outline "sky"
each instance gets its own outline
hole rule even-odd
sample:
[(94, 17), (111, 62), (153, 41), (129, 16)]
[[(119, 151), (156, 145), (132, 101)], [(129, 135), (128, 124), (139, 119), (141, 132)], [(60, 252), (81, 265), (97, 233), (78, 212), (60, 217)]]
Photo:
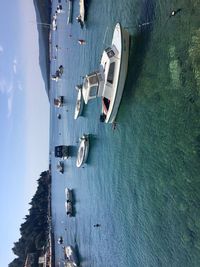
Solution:
[(39, 65), (39, 57), (38, 36), (35, 11), (33, 1), (21, 0), (8, 0), (1, 3), (1, 9), (9, 12), (1, 12), (0, 21), (0, 127), (0, 170), (0, 202), (1, 214), (0, 227), (1, 231), (0, 238), (0, 267), (6, 267), (17, 256), (12, 253), (13, 243), (17, 241), (20, 237), (19, 227), (28, 213), (29, 203), (35, 193), (37, 184), (36, 180), (40, 177), (40, 173), (48, 169), (49, 159), (49, 103)]

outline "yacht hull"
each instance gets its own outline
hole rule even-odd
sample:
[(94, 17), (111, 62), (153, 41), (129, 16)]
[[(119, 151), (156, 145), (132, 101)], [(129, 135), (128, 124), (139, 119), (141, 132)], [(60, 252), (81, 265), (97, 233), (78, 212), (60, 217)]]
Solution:
[(115, 73), (115, 78), (116, 76), (115, 82), (113, 86), (113, 96), (110, 102), (110, 105), (109, 110), (106, 116), (105, 122), (108, 123), (113, 123), (116, 117), (118, 111), (122, 96), (125, 84), (127, 73), (128, 67), (129, 47), (129, 34), (126, 30), (121, 27), (119, 23), (118, 23), (115, 28), (115, 32), (114, 30), (112, 45), (116, 46), (117, 50), (120, 51), (118, 65), (116, 68)]
[(76, 103), (74, 117), (75, 121), (81, 114), (83, 109), (84, 103), (82, 95), (82, 93), (81, 89), (79, 89)]

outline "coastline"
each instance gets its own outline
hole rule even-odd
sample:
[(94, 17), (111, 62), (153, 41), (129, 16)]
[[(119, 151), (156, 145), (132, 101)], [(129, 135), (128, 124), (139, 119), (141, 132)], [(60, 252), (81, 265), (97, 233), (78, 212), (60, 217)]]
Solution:
[[(34, 5), (36, 14), (36, 18), (39, 23), (37, 24), (39, 43), (39, 63), (41, 71), (45, 84), (45, 89), (49, 99), (50, 83), (50, 79), (49, 81), (50, 73), (50, 60), (49, 56), (50, 52), (49, 43), (50, 30), (51, 20), (51, 9), (52, 9), (50, 0), (41, 1), (33, 0)], [(49, 24), (49, 27), (42, 27), (42, 23)]]

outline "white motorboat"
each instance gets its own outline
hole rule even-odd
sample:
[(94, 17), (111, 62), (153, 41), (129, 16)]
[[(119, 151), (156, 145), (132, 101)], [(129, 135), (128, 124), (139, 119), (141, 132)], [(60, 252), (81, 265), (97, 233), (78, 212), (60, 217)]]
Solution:
[(93, 99), (97, 97), (102, 97), (102, 112), (99, 120), (109, 123), (113, 123), (117, 114), (120, 103), (122, 96), (126, 78), (128, 66), (129, 46), (129, 34), (118, 22), (114, 30), (111, 46), (105, 49), (102, 55), (99, 71), (91, 73), (85, 77), (82, 92), (85, 104), (87, 104), (89, 100)]
[(74, 119), (76, 120), (81, 114), (83, 109), (84, 103), (82, 95), (82, 85), (78, 85), (77, 87), (76, 85), (76, 88), (78, 91), (77, 99), (75, 108)]
[(87, 160), (89, 149), (89, 135), (84, 134), (80, 139), (80, 143), (77, 156), (76, 165), (77, 167), (81, 167)]
[(73, 194), (72, 189), (66, 188), (65, 189), (65, 193), (66, 201), (69, 202), (73, 203)]
[(64, 253), (65, 257), (69, 262), (73, 264), (74, 267), (78, 267), (79, 266), (79, 262), (77, 254), (75, 250), (72, 246), (66, 246), (64, 249)]
[(80, 8), (79, 15), (76, 19), (77, 19), (77, 20), (80, 24), (82, 28), (83, 28), (85, 21), (85, 0), (80, 0), (79, 3)]

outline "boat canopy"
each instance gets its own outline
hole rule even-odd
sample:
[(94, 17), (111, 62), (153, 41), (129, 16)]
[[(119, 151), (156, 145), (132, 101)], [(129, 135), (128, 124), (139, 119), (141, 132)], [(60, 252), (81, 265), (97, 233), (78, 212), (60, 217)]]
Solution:
[(89, 100), (93, 99), (97, 97), (101, 97), (102, 96), (103, 84), (103, 78), (104, 74), (100, 71), (98, 72), (93, 72), (87, 75), (86, 76), (83, 83), (82, 91), (83, 97), (85, 104), (87, 104)]
[(98, 77), (96, 72), (93, 72), (86, 76), (83, 83), (82, 92), (84, 100), (85, 103), (87, 104), (89, 100), (96, 98), (98, 93), (98, 85), (99, 87)]

